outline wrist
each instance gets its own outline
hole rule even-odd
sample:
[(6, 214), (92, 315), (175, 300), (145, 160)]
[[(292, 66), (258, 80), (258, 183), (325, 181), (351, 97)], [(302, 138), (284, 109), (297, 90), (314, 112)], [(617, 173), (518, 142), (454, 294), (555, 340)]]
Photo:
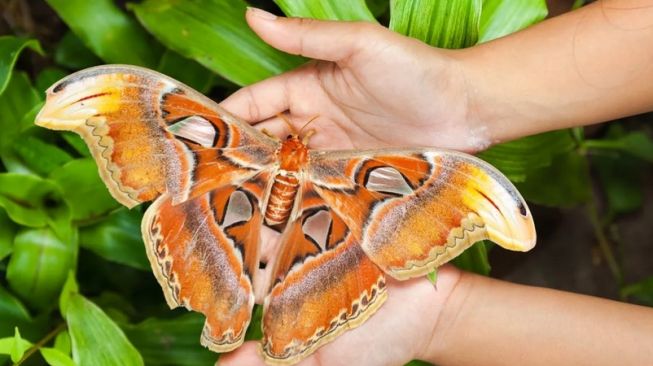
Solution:
[(469, 274), (462, 271), (451, 265), (446, 265), (438, 269), (438, 276), (433, 295), (427, 300), (430, 305), (431, 311), (436, 311), (438, 315), (433, 317), (433, 321), (431, 333), (426, 336), (422, 345), (415, 356), (416, 359), (436, 363), (443, 360), (441, 356), (444, 352), (447, 342), (449, 338), (448, 334), (452, 324), (452, 321), (456, 319), (469, 290)]

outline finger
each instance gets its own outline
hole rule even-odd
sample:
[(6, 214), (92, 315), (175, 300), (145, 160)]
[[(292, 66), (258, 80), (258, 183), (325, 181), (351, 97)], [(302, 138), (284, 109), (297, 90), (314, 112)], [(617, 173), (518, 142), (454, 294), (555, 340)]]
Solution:
[(272, 117), (289, 109), (290, 98), (288, 96), (289, 92), (287, 86), (294, 73), (295, 72), (291, 71), (259, 82), (243, 88), (237, 91), (220, 103), (223, 108), (251, 123), (258, 122)]
[(219, 366), (239, 366), (243, 365), (260, 366), (266, 366), (266, 365), (258, 351), (258, 344), (254, 341), (248, 341), (234, 351), (227, 353), (221, 355), (217, 364)]
[(276, 48), (291, 54), (296, 54), (316, 59), (339, 62), (352, 58), (361, 48), (362, 42), (369, 42), (369, 38), (375, 34), (373, 29), (381, 27), (372, 23), (364, 22), (346, 22), (324, 21), (305, 18), (291, 18), (279, 17), (259, 9), (249, 8), (246, 14), (247, 21), (251, 28), (266, 42)]

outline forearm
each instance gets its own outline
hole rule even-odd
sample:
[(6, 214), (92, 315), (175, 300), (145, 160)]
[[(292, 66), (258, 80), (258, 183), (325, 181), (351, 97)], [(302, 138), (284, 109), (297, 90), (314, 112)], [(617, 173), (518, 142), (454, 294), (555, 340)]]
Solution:
[(648, 365), (653, 359), (653, 309), (581, 295), (546, 289), (514, 284), (466, 273), (460, 279), (441, 314), (425, 358), (440, 365), (621, 365)]
[(461, 51), (457, 55), (469, 86), (469, 119), (474, 122), (487, 125), (493, 142), (504, 141), (544, 131), (594, 123), (653, 110), (653, 5), (653, 0), (615, 0), (598, 2), (578, 10), (543, 22), (535, 26), (507, 37)]

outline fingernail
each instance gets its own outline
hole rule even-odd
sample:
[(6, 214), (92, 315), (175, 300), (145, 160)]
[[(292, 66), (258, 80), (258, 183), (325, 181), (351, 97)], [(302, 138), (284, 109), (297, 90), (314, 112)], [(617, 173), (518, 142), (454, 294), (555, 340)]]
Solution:
[(247, 11), (251, 12), (254, 15), (262, 19), (267, 20), (273, 20), (277, 19), (277, 16), (271, 13), (261, 9), (253, 7), (247, 7)]

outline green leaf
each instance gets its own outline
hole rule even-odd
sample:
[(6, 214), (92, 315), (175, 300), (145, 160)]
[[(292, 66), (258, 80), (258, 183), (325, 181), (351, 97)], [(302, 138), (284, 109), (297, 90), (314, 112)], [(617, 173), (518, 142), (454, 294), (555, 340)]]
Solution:
[(262, 330), (262, 326), (263, 306), (257, 304), (254, 307), (252, 314), (252, 318), (246, 333), (245, 338), (247, 340), (257, 340), (262, 339), (263, 335)]
[(498, 145), (478, 154), (479, 157), (488, 162), (500, 170), (513, 182), (524, 182), (529, 174), (543, 167), (549, 166), (557, 155), (563, 154), (570, 151), (574, 148), (575, 142), (569, 130), (560, 130), (527, 137)]
[(54, 348), (67, 355), (71, 354), (72, 348), (71, 343), (70, 336), (67, 330), (62, 330), (62, 331), (58, 333), (55, 339), (54, 346)]
[(55, 50), (54, 57), (55, 62), (59, 65), (73, 70), (77, 70), (86, 68), (101, 64), (103, 62), (92, 51), (87, 48), (79, 37), (69, 30), (61, 39)]
[(32, 110), (37, 104), (41, 102), (41, 98), (37, 92), (32, 86), (27, 74), (23, 72), (14, 72), (7, 88), (4, 93), (0, 96), (0, 132), (0, 154), (4, 153), (9, 147), (15, 143), (23, 143), (16, 138), (22, 131), (21, 122), (26, 114)]
[(198, 343), (198, 338), (202, 331), (205, 319), (200, 313), (187, 313), (177, 317), (168, 319), (150, 318), (138, 324), (121, 324), (122, 329), (134, 345), (141, 353), (147, 365), (176, 365), (180, 366), (209, 365), (215, 363), (217, 356)]
[(431, 284), (436, 285), (437, 281), (438, 273), (438, 269), (436, 268), (431, 272), (427, 274), (427, 278)]
[(548, 11), (547, 5), (545, 0), (483, 0), (483, 9), (481, 14), (479, 42), (485, 42), (516, 32), (540, 21), (546, 18)]
[(11, 77), (14, 66), (22, 50), (27, 47), (41, 54), (44, 54), (38, 41), (34, 39), (30, 39), (21, 37), (9, 36), (0, 36), (0, 95), (4, 92), (8, 85)]
[(92, 220), (104, 215), (120, 206), (111, 196), (99, 175), (97, 166), (92, 158), (84, 158), (71, 161), (52, 172), (50, 179), (54, 181), (61, 187), (64, 199), (71, 209), (72, 215), (72, 219), (76, 221), (87, 221)]
[(59, 133), (68, 144), (77, 152), (83, 157), (91, 157), (91, 153), (86, 144), (83, 140), (78, 134), (68, 131), (64, 131)]
[(61, 228), (70, 222), (70, 212), (61, 195), (61, 189), (53, 182), (34, 175), (11, 173), (0, 173), (0, 207), (4, 207), (9, 217), (18, 224), (30, 227), (43, 227), (48, 225)]
[(0, 336), (10, 334), (15, 325), (21, 325), (26, 324), (32, 321), (32, 319), (28, 311), (22, 303), (17, 298), (4, 288), (0, 286)]
[(66, 354), (57, 349), (53, 348), (41, 347), (39, 350), (41, 354), (47, 363), (52, 366), (75, 366), (74, 361)]
[(592, 140), (586, 140), (584, 146), (590, 149), (603, 150), (614, 150), (626, 153), (646, 161), (653, 163), (653, 140), (644, 133), (640, 131), (628, 133), (616, 139)]
[(391, 4), (391, 15), (389, 28), (397, 32), (415, 38), (436, 47), (454, 49), (468, 47), (474, 45), (478, 39), (479, 23), (481, 14), (482, 0), (435, 1), (429, 0), (393, 0)]
[(17, 229), (16, 225), (11, 221), (4, 210), (0, 209), (0, 261), (2, 261), (5, 257), (11, 253), (13, 244), (14, 237)]
[(66, 318), (72, 342), (72, 352), (75, 363), (79, 365), (91, 365), (102, 366), (123, 365), (127, 366), (138, 365), (143, 365), (143, 360), (136, 348), (132, 345), (123, 332), (112, 319), (107, 316), (99, 307), (79, 294), (71, 294), (66, 311)]
[(649, 277), (639, 282), (634, 283), (624, 287), (621, 291), (622, 297), (633, 297), (646, 304), (653, 306), (653, 277)]
[(140, 27), (136, 21), (120, 10), (112, 0), (96, 0), (92, 1), (80, 0), (47, 0), (47, 2), (89, 49), (107, 63), (121, 63), (138, 65), (152, 68), (156, 67), (162, 50), (159, 45), (152, 41), (148, 34)]
[(432, 364), (424, 361), (417, 360), (413, 360), (405, 365), (406, 366), (432, 366)]
[(24, 354), (32, 345), (31, 343), (23, 339), (20, 334), (18, 327), (15, 327), (14, 343), (11, 350), (10, 356), (12, 361), (16, 363), (21, 360)]
[(14, 156), (19, 160), (22, 165), (31, 171), (41, 175), (47, 175), (61, 165), (71, 161), (73, 158), (64, 150), (54, 144), (48, 143), (34, 136), (26, 135), (22, 135), (20, 138), (21, 143), (13, 145)]
[(75, 276), (75, 272), (71, 270), (67, 275), (66, 280), (61, 290), (59, 298), (59, 309), (63, 318), (65, 318), (68, 307), (70, 303), (70, 298), (74, 295), (79, 293), (79, 286), (76, 280)]
[(488, 258), (486, 243), (484, 240), (475, 244), (466, 250), (452, 261), (458, 268), (468, 271), (477, 273), (485, 276), (489, 275), (491, 268)]
[(83, 228), (80, 232), (80, 242), (81, 246), (92, 251), (105, 259), (147, 271), (151, 269), (150, 264), (146, 256), (140, 230), (140, 223), (142, 219), (142, 214), (137, 210), (130, 211), (123, 208), (109, 215), (108, 219), (96, 224)]
[(561, 207), (570, 207), (585, 202), (590, 198), (591, 192), (588, 163), (586, 158), (574, 151), (561, 155), (554, 159), (551, 165), (532, 172), (524, 183), (517, 183), (517, 188), (528, 201), (548, 206)]
[(241, 0), (208, 0), (200, 2), (188, 0), (147, 0), (138, 4), (130, 4), (140, 22), (158, 39), (165, 45), (183, 56), (197, 61), (204, 66), (236, 84), (245, 85), (259, 81), (297, 66), (303, 62), (302, 58), (285, 54), (264, 43), (247, 25), (244, 16), (247, 4)]
[(68, 272), (74, 267), (77, 253), (77, 240), (73, 237), (67, 241), (61, 240), (51, 229), (43, 228), (41, 229), (30, 229), (19, 232), (15, 239), (13, 252), (7, 268), (7, 280), (13, 291), (29, 304), (38, 308), (46, 308), (52, 305), (52, 301), (57, 297), (66, 279)]
[(215, 75), (209, 70), (195, 61), (184, 57), (171, 50), (166, 50), (161, 59), (157, 69), (158, 71), (184, 83), (196, 90), (202, 93), (208, 92), (212, 85)]
[(326, 20), (359, 21), (357, 20), (376, 22), (375, 18), (368, 8), (364, 0), (352, 0), (348, 1), (338, 0), (274, 0), (275, 2), (287, 16), (296, 17), (302, 17)]
[(595, 167), (608, 203), (609, 214), (623, 214), (632, 212), (638, 209), (642, 206), (644, 199), (644, 194), (642, 184), (643, 173), (647, 168), (646, 163), (629, 155), (620, 155), (617, 156), (613, 155), (597, 155), (592, 157), (593, 166)]

